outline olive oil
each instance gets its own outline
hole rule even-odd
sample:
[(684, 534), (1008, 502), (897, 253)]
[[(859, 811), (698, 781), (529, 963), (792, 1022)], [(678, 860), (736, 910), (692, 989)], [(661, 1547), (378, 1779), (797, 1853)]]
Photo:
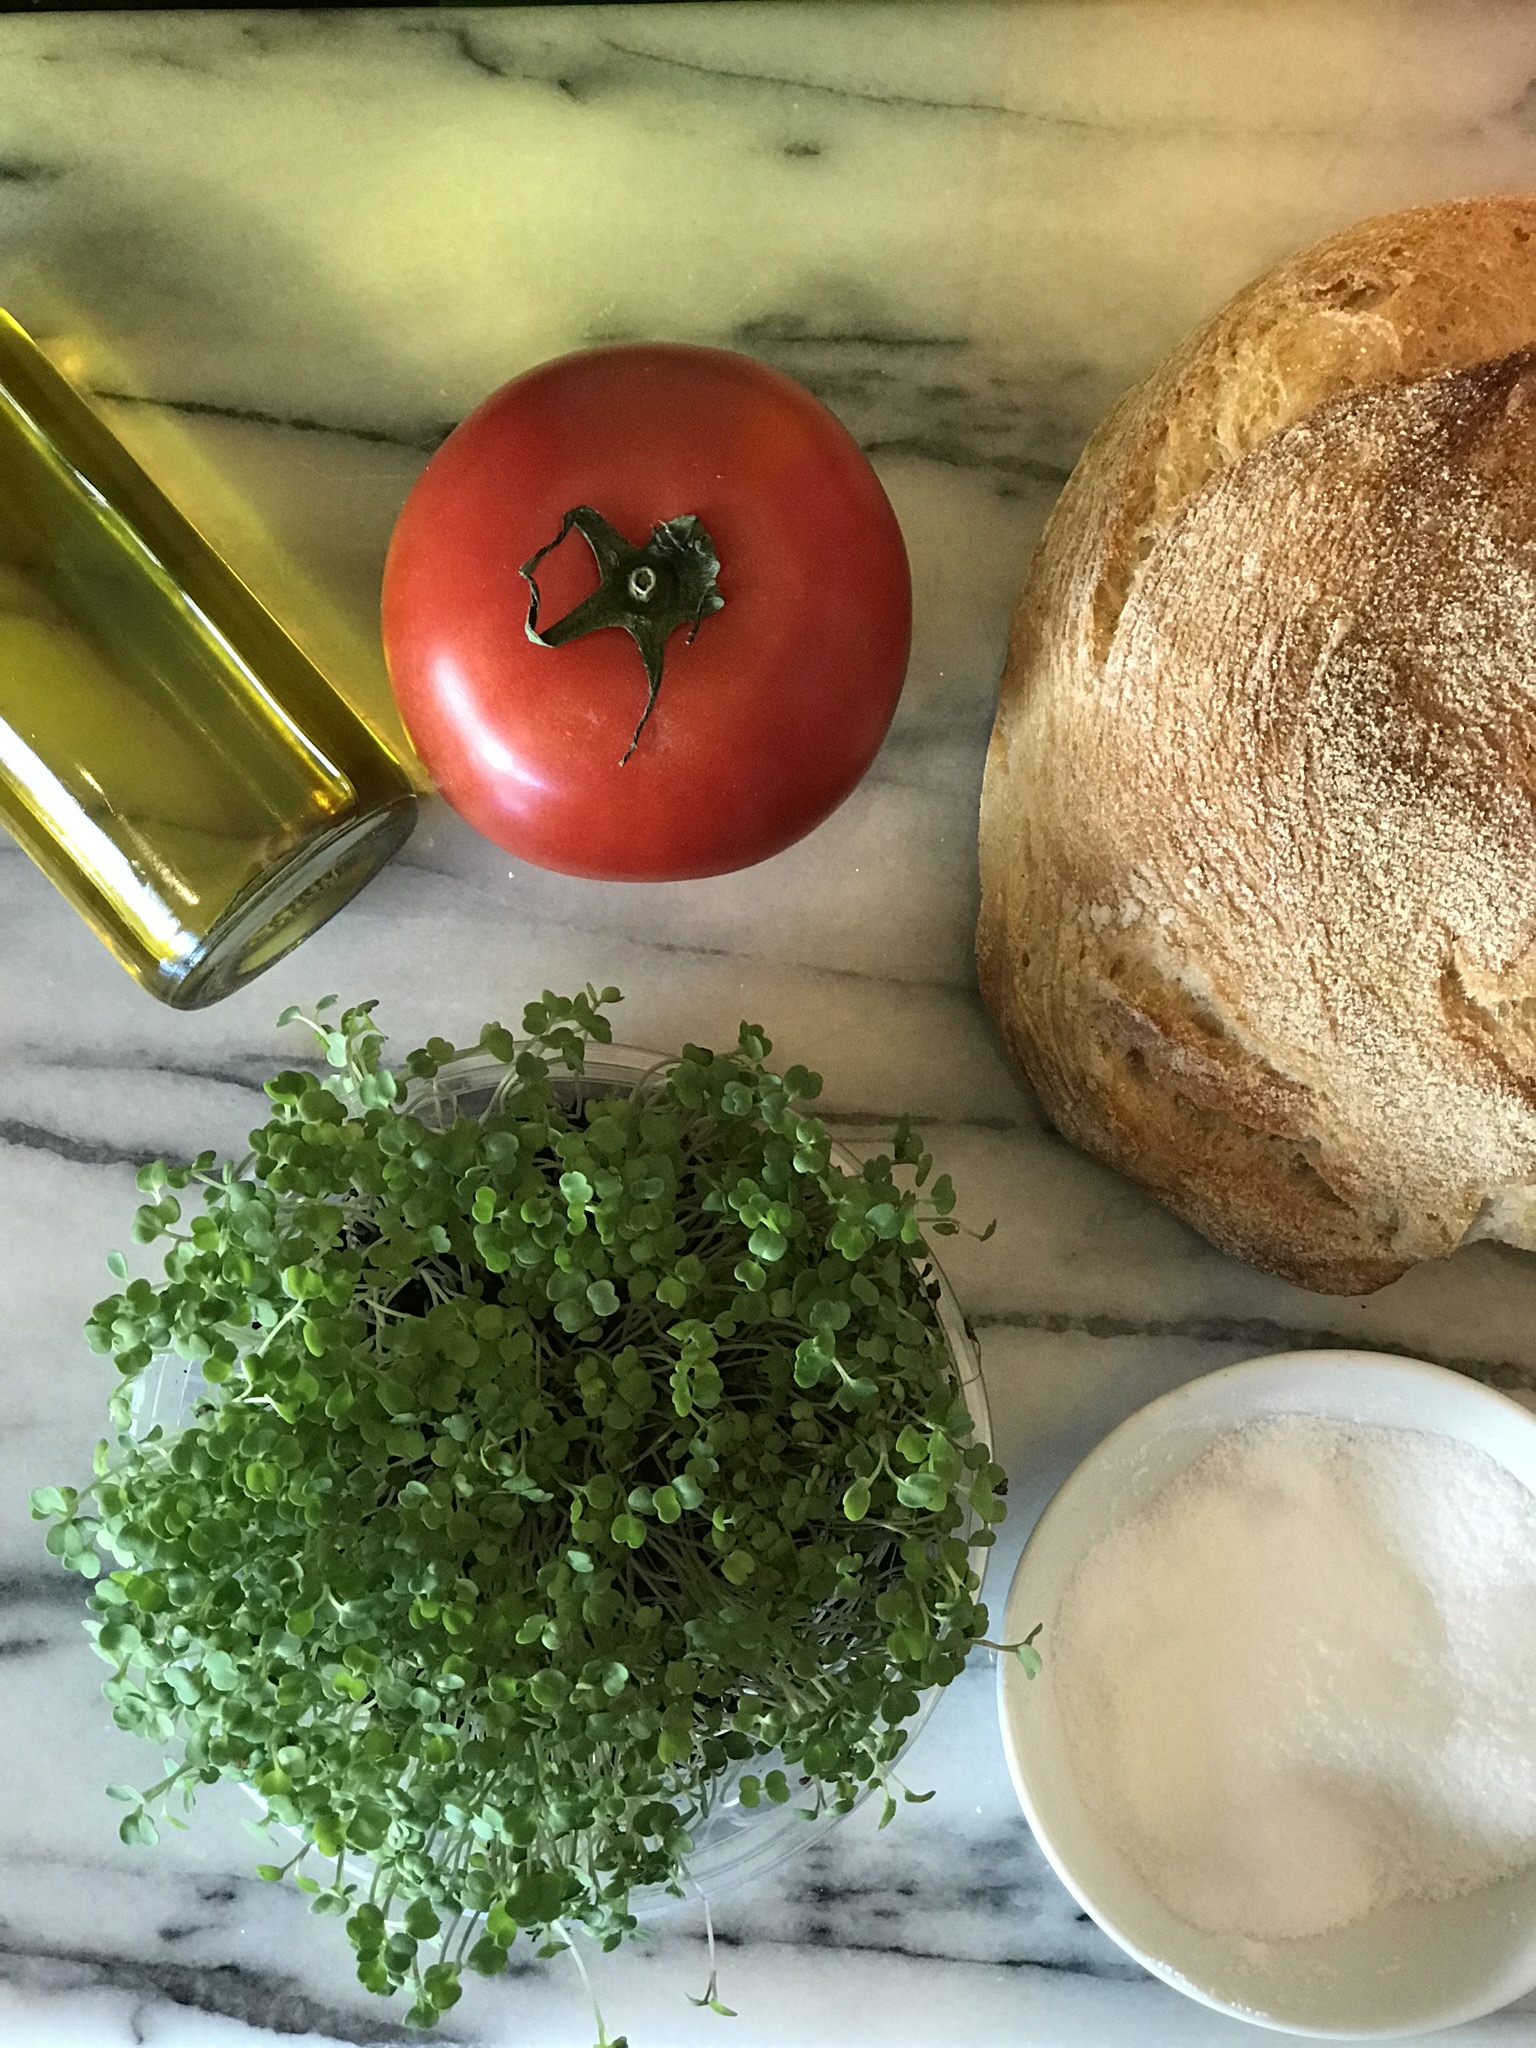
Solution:
[(405, 842), (415, 818), (415, 798), (399, 765), (11, 318), (0, 312), (0, 819), (145, 988), (177, 1008), (214, 1002), (272, 963), (338, 909)]

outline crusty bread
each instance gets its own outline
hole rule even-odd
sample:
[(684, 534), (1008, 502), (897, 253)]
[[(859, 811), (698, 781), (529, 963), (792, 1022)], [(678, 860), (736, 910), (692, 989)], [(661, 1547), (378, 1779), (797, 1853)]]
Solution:
[(1266, 1269), (1326, 1291), (1365, 1292), (1476, 1234), (1536, 1242), (1536, 200), (1495, 199), (1428, 207), (1351, 228), (1258, 279), (1116, 407), (1093, 436), (1048, 524), (1019, 599), (985, 777), (979, 971), (983, 993), (1052, 1118), (1068, 1137), (1145, 1182), (1212, 1240)]

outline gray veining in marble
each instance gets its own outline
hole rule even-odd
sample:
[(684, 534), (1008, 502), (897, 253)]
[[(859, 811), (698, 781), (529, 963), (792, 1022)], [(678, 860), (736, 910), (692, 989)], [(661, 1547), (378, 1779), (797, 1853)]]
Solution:
[[(19, 853), (0, 845), (0, 1313), (7, 1425), (0, 1438), (0, 2045), (13, 2048), (395, 2041), (397, 2013), (358, 1990), (336, 1931), (254, 1877), (240, 1794), (216, 1787), (193, 1833), (148, 1854), (121, 1849), (100, 1785), (140, 1769), (139, 1745), (110, 1726), (79, 1619), (82, 1590), (44, 1559), (24, 1494), (82, 1464), (99, 1431), (108, 1374), (76, 1335), (128, 1220), (140, 1160), (242, 1141), (281, 1045), (276, 1012), (324, 990), (380, 995), (399, 1041), (516, 1013), (540, 987), (619, 981), (623, 1035), (642, 1044), (730, 1038), (744, 1014), (825, 1075), (832, 1120), (855, 1145), (911, 1110), (994, 1241), (957, 1240), (950, 1271), (976, 1323), (1014, 1510), (991, 1581), (995, 1604), (1033, 1515), (1074, 1461), (1128, 1411), (1193, 1374), (1255, 1352), (1340, 1341), (1406, 1349), (1517, 1387), (1536, 1384), (1536, 1263), (1483, 1244), (1364, 1301), (1323, 1299), (1239, 1268), (1052, 1134), (1004, 1065), (971, 981), (975, 802), (1010, 601), (1031, 542), (1094, 420), (1135, 375), (1256, 268), (1358, 215), (1425, 199), (1536, 184), (1536, 7), (1502, 0), (1058, 0), (817, 6), (783, 5), (0, 16), (0, 292), (308, 646), (374, 716), (388, 717), (373, 616), (389, 524), (424, 457), (487, 390), (541, 357), (593, 340), (655, 335), (736, 345), (799, 376), (844, 418), (874, 459), (906, 529), (917, 591), (914, 666), (892, 735), (864, 786), (818, 833), (758, 872), (678, 887), (600, 887), (514, 865), (434, 804), (407, 852), (341, 919), (251, 990), (204, 1015), (171, 1017), (131, 986)], [(978, 1659), (918, 1741), (909, 1776), (939, 1794), (877, 1837), (869, 1814), (715, 1909), (731, 2020), (698, 2013), (703, 1928), (674, 1912), (646, 1948), (601, 1962), (604, 2009), (635, 2043), (737, 2047), (1232, 2048), (1252, 2035), (1145, 1977), (1081, 1913), (1036, 1852), (1006, 1781), (986, 1661)], [(512, 2048), (568, 2048), (592, 2037), (575, 1977), (553, 1964), (470, 1989), (442, 2038)], [(1463, 2048), (1536, 2047), (1536, 2001), (1444, 2037)]]

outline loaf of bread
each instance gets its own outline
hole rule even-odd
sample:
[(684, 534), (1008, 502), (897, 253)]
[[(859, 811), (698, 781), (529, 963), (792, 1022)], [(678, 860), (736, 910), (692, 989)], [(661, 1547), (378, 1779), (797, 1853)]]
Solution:
[(1357, 225), (1256, 280), (1116, 407), (1092, 437), (1046, 528), (1018, 603), (986, 771), (981, 821), (980, 985), (1013, 1051), (1063, 1134), (1146, 1184), (1215, 1243), (1272, 1272), (1329, 1292), (1366, 1292), (1477, 1235), (1536, 1247), (1536, 200), (1502, 198), (1434, 206)]

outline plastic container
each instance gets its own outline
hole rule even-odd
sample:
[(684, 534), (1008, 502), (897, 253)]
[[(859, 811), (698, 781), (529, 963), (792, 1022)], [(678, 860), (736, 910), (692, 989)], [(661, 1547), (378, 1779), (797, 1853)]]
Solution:
[[(705, 1820), (696, 1829), (686, 1875), (692, 1890), (713, 1899), (728, 1888), (756, 1878), (824, 1836), (844, 1816), (828, 1810), (808, 1820), (791, 1804), (742, 1807), (735, 1782), (749, 1770), (760, 1776), (783, 1760), (770, 1755), (733, 1768), (721, 1781), (720, 1794)], [(508, 1070), (490, 1056), (465, 1062), (414, 1088), (409, 1103), (421, 1120), (446, 1125), (459, 1115), (484, 1116)], [(935, 1314), (953, 1363), (956, 1385), (972, 1417), (979, 1440), (990, 1442), (990, 1422), (975, 1340), (953, 1291), (937, 1263), (929, 1259), (926, 1270)], [(611, 1046), (590, 1049), (583, 1077), (555, 1075), (556, 1088), (570, 1107), (591, 1096), (645, 1088), (670, 1062), (669, 1056), (636, 1048)], [(191, 1418), (197, 1400), (208, 1392), (196, 1368), (168, 1354), (147, 1369), (140, 1380), (135, 1426), (141, 1434), (157, 1423), (171, 1436)], [(632, 1894), (632, 1907), (643, 1921), (676, 1904), (676, 1895), (660, 1887), (647, 1887)], [(909, 1745), (935, 1709), (943, 1689), (935, 1688), (924, 1696), (918, 1714), (907, 1723)], [(862, 1164), (847, 1148), (833, 1142), (830, 1154), (843, 1171), (858, 1174)], [(971, 1567), (983, 1577), (990, 1547), (972, 1547)], [(359, 1869), (367, 1859), (352, 1858)]]
[(1053, 1497), (1026, 1546), (1009, 1593), (1004, 1629), (1013, 1641), (1042, 1621), (1042, 1672), (1030, 1682), (1010, 1657), (1000, 1663), (999, 1708), (1010, 1773), (1036, 1839), (1065, 1884), (1102, 1929), (1148, 1970), (1205, 2004), (1263, 2026), (1329, 2038), (1398, 2037), (1446, 2027), (1486, 2014), (1536, 1988), (1536, 1868), (1445, 1902), (1399, 1902), (1325, 1935), (1269, 1942), (1199, 1931), (1180, 1920), (1157, 1899), (1079, 1794), (1052, 1678), (1050, 1645), (1053, 1616), (1080, 1561), (1108, 1529), (1137, 1515), (1221, 1434), (1267, 1416), (1297, 1415), (1426, 1432), (1474, 1446), (1536, 1492), (1536, 1416), (1512, 1400), (1452, 1371), (1396, 1357), (1344, 1350), (1282, 1354), (1232, 1366), (1189, 1383), (1130, 1416), (1083, 1461)]

